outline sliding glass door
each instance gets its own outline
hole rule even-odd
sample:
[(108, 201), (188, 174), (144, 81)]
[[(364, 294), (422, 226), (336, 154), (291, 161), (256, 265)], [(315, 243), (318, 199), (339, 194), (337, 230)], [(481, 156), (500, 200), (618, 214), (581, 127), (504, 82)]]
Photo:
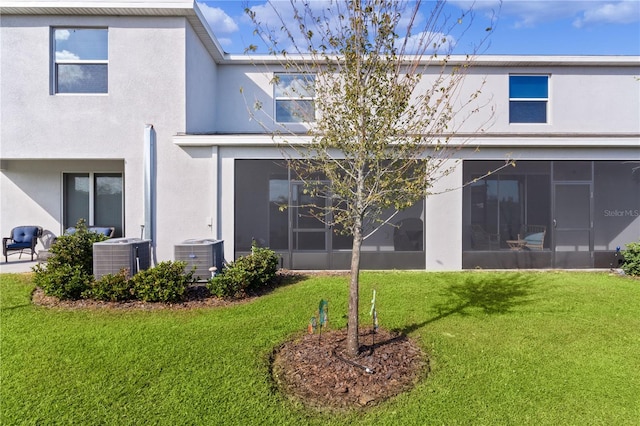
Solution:
[(75, 226), (79, 219), (84, 219), (88, 225), (103, 226), (115, 226), (115, 236), (123, 236), (123, 178), (121, 173), (63, 173), (63, 223), (64, 229)]

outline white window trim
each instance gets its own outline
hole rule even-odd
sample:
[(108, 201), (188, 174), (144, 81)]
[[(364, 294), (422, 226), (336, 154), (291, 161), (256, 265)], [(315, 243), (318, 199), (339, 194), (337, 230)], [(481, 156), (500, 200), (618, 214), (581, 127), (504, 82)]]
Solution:
[[(276, 96), (277, 83), (273, 83), (273, 119), (275, 123), (289, 126), (294, 125), (307, 125), (313, 122), (305, 121), (277, 121), (277, 105), (278, 101), (315, 101), (315, 96)], [(303, 78), (311, 76), (315, 78), (315, 74), (309, 73), (308, 74), (297, 72), (293, 72), (289, 73), (285, 72), (274, 72), (274, 79), (279, 76), (302, 76)], [(316, 119), (316, 114), (317, 112), (314, 105), (314, 122)]]
[(86, 29), (103, 30), (107, 31), (107, 41), (109, 31), (108, 27), (78, 26), (50, 26), (50, 61), (51, 65), (50, 80), (50, 94), (58, 96), (104, 96), (108, 95), (109, 89), (109, 73), (107, 68), (107, 92), (85, 93), (75, 93), (71, 92), (59, 93), (57, 85), (58, 80), (57, 75), (57, 64), (72, 65), (81, 65), (85, 64), (96, 65), (109, 65), (109, 54), (107, 53), (107, 60), (85, 60), (79, 59), (75, 60), (67, 59), (62, 59), (58, 60), (56, 57), (56, 50), (55, 31), (67, 29), (69, 30), (80, 29)]
[(508, 124), (517, 126), (526, 125), (539, 125), (545, 126), (551, 124), (551, 107), (550, 109), (551, 78), (551, 74), (540, 73), (542, 74), (509, 74), (507, 81), (507, 93), (510, 93), (510, 77), (547, 77), (547, 98), (515, 98), (509, 97), (508, 103), (521, 101), (542, 102), (546, 102), (546, 121), (538, 123), (537, 122), (531, 123), (515, 122), (511, 122), (510, 114), (508, 114)]

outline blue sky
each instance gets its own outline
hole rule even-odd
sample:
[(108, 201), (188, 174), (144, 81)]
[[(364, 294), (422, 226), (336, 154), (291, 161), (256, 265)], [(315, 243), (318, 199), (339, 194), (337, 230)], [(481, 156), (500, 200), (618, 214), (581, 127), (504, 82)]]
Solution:
[[(504, 0), (494, 30), (484, 54), (563, 55), (640, 55), (640, 0)], [(262, 14), (264, 20), (272, 19), (273, 15), (264, 7), (265, 1), (220, 0), (199, 1), (199, 6), (224, 49), (230, 53), (242, 53), (249, 44), (260, 44), (253, 35), (254, 27), (244, 13), (244, 9), (247, 5)], [(455, 53), (467, 53), (471, 44), (477, 41), (489, 22), (489, 15), (496, 10), (498, 0), (477, 0), (474, 5), (475, 13), (474, 26), (477, 30), (458, 40)], [(460, 7), (468, 7), (470, 2), (466, 0), (449, 0), (447, 12), (456, 17)], [(285, 11), (289, 0), (274, 0), (278, 10)], [(427, 1), (424, 6), (430, 7), (431, 3)]]

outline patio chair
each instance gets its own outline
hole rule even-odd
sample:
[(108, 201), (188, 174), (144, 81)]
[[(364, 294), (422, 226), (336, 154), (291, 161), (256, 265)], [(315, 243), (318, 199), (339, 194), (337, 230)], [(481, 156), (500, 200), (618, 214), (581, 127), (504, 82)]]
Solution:
[(32, 261), (34, 260), (35, 248), (39, 237), (42, 233), (42, 228), (39, 226), (19, 226), (12, 229), (10, 237), (3, 238), (3, 254), (5, 258), (5, 262), (8, 262), (8, 256), (9, 252), (20, 252), (19, 258), (21, 258), (22, 253), (26, 250), (30, 251)]
[(471, 230), (472, 248), (480, 250), (490, 250), (499, 249), (500, 247), (499, 235), (490, 233), (485, 230), (481, 225), (473, 224), (471, 226)]
[[(88, 226), (87, 229), (89, 232), (93, 232), (97, 233), (102, 234), (110, 238), (114, 235), (115, 231), (115, 227)], [(65, 230), (65, 234), (67, 235), (71, 235), (75, 233), (76, 229), (75, 227), (70, 227)]]
[(546, 233), (546, 226), (540, 225), (522, 225), (521, 234), (518, 235), (518, 240), (522, 239), (526, 243), (525, 247), (528, 249), (539, 250), (543, 250), (544, 246), (544, 241)]

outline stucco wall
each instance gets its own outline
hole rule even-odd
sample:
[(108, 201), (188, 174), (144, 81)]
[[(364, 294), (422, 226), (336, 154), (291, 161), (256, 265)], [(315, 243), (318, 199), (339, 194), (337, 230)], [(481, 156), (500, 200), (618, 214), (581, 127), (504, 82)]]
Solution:
[[(505, 134), (537, 133), (550, 134), (585, 133), (640, 133), (640, 84), (637, 79), (640, 74), (640, 67), (551, 66), (521, 66), (503, 67), (477, 66), (472, 68), (452, 95), (455, 115), (448, 129), (463, 132), (475, 132), (482, 129), (485, 133)], [(273, 87), (269, 82), (274, 72), (282, 70), (273, 65), (224, 64), (219, 69), (219, 95), (225, 106), (218, 111), (217, 128), (219, 132), (263, 132), (260, 122), (270, 128), (273, 124)], [(509, 124), (509, 74), (538, 74), (549, 75), (549, 93), (548, 124)], [(417, 93), (427, 90), (439, 76), (439, 69), (431, 66), (426, 72), (417, 89)], [(262, 110), (256, 112), (252, 121), (246, 108), (252, 109), (256, 102), (260, 102)], [(476, 91), (480, 92), (476, 100), (472, 98)], [(480, 112), (472, 113), (478, 107)]]
[[(212, 170), (211, 148), (185, 149), (175, 146), (170, 140), (174, 134), (187, 131), (186, 104), (190, 105), (194, 128), (211, 127), (212, 115), (208, 110), (215, 100), (209, 98), (214, 82), (204, 85), (209, 91), (198, 94), (194, 85), (188, 93), (186, 85), (186, 49), (190, 51), (189, 71), (193, 74), (204, 73), (204, 78), (213, 80), (214, 76), (205, 75), (213, 69), (212, 61), (184, 18), (159, 17), (29, 17), (3, 16), (0, 43), (2, 57), (0, 107), (2, 114), (0, 157), (9, 168), (2, 171), (2, 217), (0, 221), (0, 233), (7, 236), (10, 228), (25, 221), (51, 228), (60, 227), (62, 202), (60, 174), (97, 166), (88, 159), (118, 159), (124, 174), (124, 220), (126, 237), (140, 237), (140, 225), (144, 223), (143, 190), (144, 129), (146, 124), (152, 124), (156, 135), (157, 162), (156, 243), (158, 261), (173, 258), (173, 245), (187, 238), (211, 236), (213, 227), (209, 225), (213, 204), (211, 188)], [(83, 26), (106, 27), (109, 31), (109, 94), (89, 95), (53, 95), (50, 89), (50, 40), (51, 26)], [(55, 162), (55, 169), (43, 175), (42, 165), (57, 159), (82, 159), (73, 163)], [(38, 162), (16, 162), (15, 159), (43, 159)]]
[(186, 33), (186, 133), (206, 133), (215, 131), (215, 117), (219, 99), (216, 95), (217, 66), (191, 27), (187, 26)]
[(0, 180), (1, 195), (0, 200), (2, 236), (8, 236), (11, 229), (15, 226), (28, 224), (39, 225), (57, 235), (62, 234), (62, 195), (60, 189), (62, 185), (62, 173), (67, 172), (124, 172), (124, 162), (120, 160), (52, 160), (9, 160), (4, 162)]

